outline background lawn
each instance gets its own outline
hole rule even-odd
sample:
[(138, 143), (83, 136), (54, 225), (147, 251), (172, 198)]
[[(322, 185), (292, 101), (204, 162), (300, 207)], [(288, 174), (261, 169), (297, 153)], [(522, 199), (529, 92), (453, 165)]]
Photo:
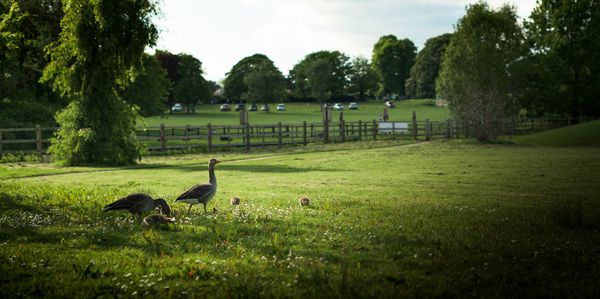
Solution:
[[(600, 147), (538, 147), (515, 145), (484, 145), (461, 141), (408, 144), (392, 141), (374, 143), (356, 143), (318, 147), (308, 151), (239, 154), (187, 155), (145, 158), (140, 165), (130, 168), (77, 168), (77, 173), (61, 174), (65, 169), (45, 164), (0, 164), (0, 173), (11, 172), (0, 180), (0, 268), (0, 296), (149, 296), (236, 297), (276, 296), (281, 297), (421, 297), (444, 296), (493, 297), (596, 297), (599, 292), (600, 267)], [(143, 228), (125, 214), (101, 212), (103, 206), (133, 191), (165, 198), (178, 213), (176, 224), (157, 228)], [(182, 215), (189, 206), (173, 202), (178, 195), (196, 183), (207, 181), (207, 161), (212, 156), (225, 162), (216, 166), (219, 192), (207, 208), (217, 210), (206, 214), (195, 205), (189, 218)], [(300, 207), (297, 199), (306, 194), (311, 200), (309, 207)], [(242, 198), (240, 206), (232, 207), (228, 200), (236, 194)], [(34, 166), (39, 172), (27, 172)]]
[[(226, 112), (220, 112), (217, 104), (196, 105), (196, 112), (188, 114), (184, 112), (171, 114), (167, 113), (162, 117), (148, 117), (139, 121), (137, 125), (158, 126), (162, 123), (168, 126), (205, 125), (209, 123), (213, 125), (239, 125), (239, 112), (234, 111), (235, 104), (231, 104), (232, 111)], [(270, 104), (271, 112), (254, 111), (249, 113), (249, 123), (255, 125), (262, 124), (276, 124), (280, 121), (284, 124), (299, 124), (305, 121), (312, 123), (322, 122), (322, 113), (318, 103), (285, 103), (286, 111), (275, 111), (277, 104)], [(390, 120), (407, 121), (412, 120), (412, 114), (415, 110), (418, 120), (424, 120), (429, 117), (431, 121), (440, 121), (450, 118), (448, 108), (436, 108), (434, 100), (405, 100), (403, 101), (395, 101), (396, 108), (388, 109)], [(348, 110), (348, 103), (344, 103), (343, 117), (345, 121), (368, 121), (377, 120), (385, 108), (383, 101), (369, 101), (367, 102), (358, 102), (359, 109), (355, 110)], [(337, 122), (339, 118), (339, 111), (333, 110), (332, 119)], [(260, 109), (261, 105), (256, 105)]]

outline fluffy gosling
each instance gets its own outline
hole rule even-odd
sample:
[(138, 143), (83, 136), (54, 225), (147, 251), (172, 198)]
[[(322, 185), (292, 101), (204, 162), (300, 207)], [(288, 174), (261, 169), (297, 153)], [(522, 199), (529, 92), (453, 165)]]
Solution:
[(309, 198), (305, 196), (303, 196), (299, 199), (299, 203), (301, 206), (305, 206), (309, 205)]
[(239, 205), (240, 203), (240, 197), (236, 196), (233, 196), (231, 199), (231, 204), (234, 205)]
[(155, 214), (144, 217), (142, 225), (146, 226), (150, 226), (166, 224), (171, 223), (175, 221), (175, 217), (170, 217), (160, 214)]

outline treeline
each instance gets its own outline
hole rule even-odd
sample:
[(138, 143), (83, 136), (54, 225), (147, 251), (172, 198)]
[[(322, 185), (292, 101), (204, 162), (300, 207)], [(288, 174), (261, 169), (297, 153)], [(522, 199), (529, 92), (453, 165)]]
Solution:
[[(51, 147), (56, 158), (73, 164), (89, 161), (104, 163), (132, 163), (141, 156), (141, 149), (130, 139), (138, 115), (148, 116), (165, 113), (175, 102), (185, 104), (190, 112), (199, 101), (214, 100), (216, 90), (224, 90), (224, 99), (263, 103), (292, 100), (334, 101), (340, 99), (362, 100), (371, 97), (429, 98), (438, 97), (447, 100), (454, 118), (477, 122), (477, 128), (493, 127), (487, 124), (504, 117), (549, 115), (553, 116), (600, 117), (600, 2), (593, 0), (566, 1), (556, 0), (540, 0), (528, 20), (519, 20), (513, 7), (507, 5), (494, 10), (483, 1), (467, 6), (466, 13), (455, 25), (455, 33), (430, 38), (419, 52), (411, 41), (390, 35), (382, 36), (373, 47), (372, 58), (350, 57), (339, 51), (320, 51), (308, 54), (284, 76), (264, 54), (252, 54), (234, 65), (221, 85), (204, 79), (201, 60), (185, 53), (173, 54), (158, 50), (153, 56), (143, 51), (155, 45), (159, 30), (150, 22), (158, 9), (157, 0), (0, 0), (0, 127), (30, 126), (35, 123), (62, 127)], [(476, 133), (481, 140), (494, 139), (497, 133), (489, 130)]]

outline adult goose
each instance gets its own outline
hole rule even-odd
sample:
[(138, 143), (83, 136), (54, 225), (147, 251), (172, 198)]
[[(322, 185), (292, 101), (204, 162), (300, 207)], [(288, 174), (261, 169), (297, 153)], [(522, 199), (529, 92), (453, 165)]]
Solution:
[(222, 162), (216, 159), (211, 159), (208, 164), (209, 174), (209, 182), (195, 185), (179, 196), (176, 200), (178, 202), (182, 202), (190, 204), (187, 215), (189, 215), (191, 209), (194, 204), (203, 203), (205, 214), (206, 212), (206, 206), (209, 201), (213, 198), (216, 192), (217, 188), (217, 184), (216, 177), (214, 173), (214, 168), (216, 164), (220, 163)]
[(165, 200), (161, 198), (155, 199), (148, 195), (141, 193), (134, 193), (126, 196), (104, 207), (103, 211), (114, 211), (129, 212), (132, 214), (132, 218), (137, 214), (141, 222), (141, 217), (144, 212), (160, 207), (162, 212), (170, 216), (171, 210)]

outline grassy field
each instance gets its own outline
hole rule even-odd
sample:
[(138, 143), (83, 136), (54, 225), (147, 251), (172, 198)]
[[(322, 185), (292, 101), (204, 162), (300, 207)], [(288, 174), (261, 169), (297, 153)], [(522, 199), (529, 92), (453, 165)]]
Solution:
[[(219, 105), (213, 104), (206, 104), (196, 106), (196, 113), (189, 114), (183, 113), (166, 114), (162, 117), (149, 117), (139, 121), (137, 125), (158, 126), (162, 123), (168, 126), (205, 125), (209, 123), (213, 125), (239, 125), (239, 112), (234, 111), (226, 112), (219, 112)], [(322, 121), (322, 114), (319, 104), (315, 103), (308, 105), (304, 103), (286, 103), (286, 111), (275, 111), (276, 104), (270, 105), (272, 112), (257, 111), (249, 112), (249, 120), (251, 124), (276, 124), (280, 121), (284, 124), (298, 124), (304, 121), (317, 123)], [(416, 112), (418, 120), (424, 120), (429, 117), (431, 121), (445, 120), (449, 118), (449, 111), (445, 108), (436, 108), (434, 100), (406, 100), (395, 102), (396, 108), (388, 109), (390, 120), (412, 120), (412, 112)], [(383, 113), (384, 106), (382, 101), (371, 101), (367, 102), (358, 102), (359, 110), (347, 110), (348, 103), (344, 103), (343, 117), (345, 121), (371, 121), (379, 118), (379, 112)], [(339, 111), (333, 111), (332, 120), (339, 121)], [(232, 110), (236, 106), (232, 104)]]
[[(145, 158), (140, 165), (128, 168), (60, 168), (50, 164), (0, 163), (0, 272), (0, 297), (135, 297), (359, 297), (395, 298), (402, 297), (598, 297), (600, 288), (600, 147), (549, 147), (514, 145), (481, 145), (471, 141), (433, 142), (408, 145), (404, 142), (383, 141), (312, 147), (307, 151), (295, 151), (205, 154)], [(103, 206), (133, 191), (165, 198), (178, 214), (176, 224), (157, 228), (144, 228), (124, 214), (101, 212)], [(196, 205), (188, 218), (183, 215), (188, 206), (175, 203), (174, 199), (193, 184), (209, 180), (205, 164), (211, 156), (224, 161), (215, 168), (220, 189), (208, 208), (217, 210), (206, 214)], [(304, 194), (310, 198), (310, 206), (300, 207), (297, 199)], [(228, 201), (234, 194), (242, 198), (240, 206), (232, 207)]]

